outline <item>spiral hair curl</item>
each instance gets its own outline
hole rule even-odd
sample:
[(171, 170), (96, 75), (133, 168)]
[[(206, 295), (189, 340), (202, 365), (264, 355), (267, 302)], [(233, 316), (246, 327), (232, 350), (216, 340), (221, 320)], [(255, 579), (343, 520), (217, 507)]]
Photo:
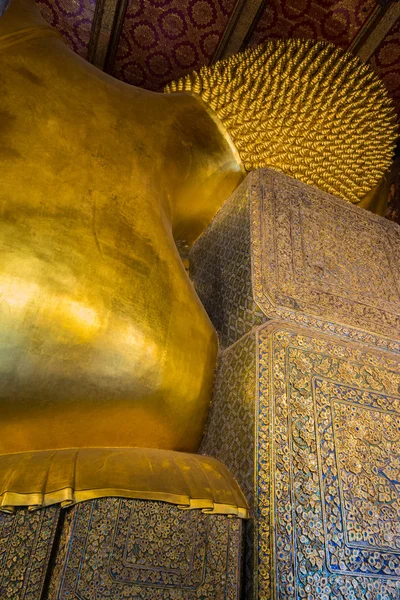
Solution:
[(377, 183), (391, 163), (396, 135), (396, 119), (394, 109), (384, 86), (370, 67), (348, 53), (328, 43), (294, 39), (284, 40), (273, 40), (220, 61), (210, 67), (206, 66), (166, 86), (165, 92), (190, 92), (198, 95), (219, 117), (235, 145), (247, 171), (262, 167), (271, 167), (351, 202), (356, 203)]

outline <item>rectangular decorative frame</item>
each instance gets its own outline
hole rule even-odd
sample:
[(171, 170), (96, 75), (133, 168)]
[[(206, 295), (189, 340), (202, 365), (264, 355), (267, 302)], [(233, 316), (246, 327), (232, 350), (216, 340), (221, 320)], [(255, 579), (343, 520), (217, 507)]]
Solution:
[(327, 331), (333, 326), (338, 332), (352, 327), (399, 339), (400, 331), (400, 231), (399, 225), (271, 169), (263, 169), (249, 174), (250, 200), (252, 285), (254, 301), (266, 316), (292, 321)]
[(221, 208), (207, 229), (194, 245), (190, 254), (191, 276), (197, 292), (219, 334), (222, 348), (227, 348), (256, 327), (273, 318), (329, 333), (350, 336), (356, 341), (365, 341), (367, 331), (371, 341), (378, 336), (386, 336), (388, 347), (400, 338), (400, 227), (395, 223), (271, 169), (262, 169), (251, 172)]
[(107, 497), (80, 503), (67, 511), (46, 598), (50, 600), (88, 600), (94, 598), (109, 598), (113, 600), (183, 600), (191, 598), (238, 600), (240, 588), (242, 521), (225, 515), (209, 515), (197, 510), (185, 510), (165, 502)]
[[(258, 328), (258, 355), (257, 374), (258, 388), (256, 458), (256, 549), (255, 598), (289, 600), (303, 598), (322, 600), (330, 598), (357, 599), (398, 599), (400, 594), (400, 519), (399, 468), (400, 420), (400, 366), (396, 356), (374, 350), (368, 347), (278, 323)], [(379, 457), (357, 466), (358, 475), (352, 489), (355, 494), (363, 478), (371, 498), (358, 497), (358, 517), (363, 516), (364, 527), (374, 522), (376, 530), (370, 525), (372, 537), (386, 530), (387, 544), (378, 550), (363, 542), (348, 544), (343, 533), (344, 509), (338, 487), (324, 496), (324, 490), (335, 482), (335, 461), (328, 468), (317, 445), (323, 437), (322, 449), (329, 444), (335, 448), (336, 460), (341, 462), (342, 472), (351, 473), (347, 463), (357, 457), (356, 446), (348, 443), (339, 450), (326, 422), (321, 429), (321, 418), (329, 420), (332, 398), (353, 410), (377, 411), (386, 418), (385, 431), (391, 425), (391, 437), (384, 435), (380, 418), (374, 430), (364, 422), (364, 447), (368, 450), (371, 435), (378, 435), (379, 426), (382, 434), (373, 444), (386, 458), (386, 468), (393, 480), (388, 486), (390, 494), (379, 499), (379, 477), (384, 477), (380, 471), (372, 481), (371, 470)], [(376, 506), (375, 522), (362, 512), (371, 505)], [(334, 507), (329, 516), (326, 503), (327, 496)], [(393, 519), (383, 522), (391, 509)]]

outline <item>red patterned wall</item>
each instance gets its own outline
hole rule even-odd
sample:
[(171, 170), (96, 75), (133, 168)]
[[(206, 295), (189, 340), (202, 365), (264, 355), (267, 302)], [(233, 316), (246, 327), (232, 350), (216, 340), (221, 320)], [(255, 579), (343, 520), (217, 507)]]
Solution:
[(36, 0), (38, 5), (45, 20), (59, 31), (69, 46), (82, 57), (86, 58), (87, 54), (91, 28), (93, 20), (96, 0)]
[(383, 81), (395, 103), (400, 117), (400, 18), (395, 24), (389, 32), (384, 40), (377, 49), (371, 59), (371, 64), (375, 71)]
[(250, 45), (255, 45), (271, 38), (285, 38), (294, 37), (312, 39), (327, 40), (347, 49), (376, 6), (376, 0), (268, 0), (265, 10), (250, 40)]
[(235, 4), (235, 0), (151, 0), (130, 0), (117, 53), (113, 75), (118, 78), (138, 86), (154, 90), (161, 90), (166, 83), (204, 65), (209, 64)]
[[(206, 64), (209, 64), (237, 0), (129, 0), (128, 6), (113, 71), (114, 76), (135, 85), (160, 91), (166, 83)], [(376, 0), (268, 0), (263, 14), (251, 37), (249, 45), (255, 45), (270, 38), (300, 37), (327, 40), (345, 48), (349, 46), (376, 6)], [(36, 0), (45, 19), (59, 30), (70, 47), (86, 59), (96, 0)], [(396, 103), (400, 115), (400, 19), (373, 55), (371, 63), (377, 73), (383, 80)]]

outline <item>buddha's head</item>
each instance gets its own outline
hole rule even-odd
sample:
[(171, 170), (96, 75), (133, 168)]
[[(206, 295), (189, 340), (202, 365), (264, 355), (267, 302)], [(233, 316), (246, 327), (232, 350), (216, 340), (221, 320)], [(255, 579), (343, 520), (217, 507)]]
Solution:
[(378, 182), (391, 163), (396, 135), (395, 112), (384, 85), (374, 73), (369, 65), (328, 43), (297, 39), (275, 40), (235, 55), (171, 83), (164, 90), (169, 93), (186, 92), (197, 95), (219, 118), (234, 144), (247, 171), (262, 167), (271, 167), (353, 203), (358, 203)]

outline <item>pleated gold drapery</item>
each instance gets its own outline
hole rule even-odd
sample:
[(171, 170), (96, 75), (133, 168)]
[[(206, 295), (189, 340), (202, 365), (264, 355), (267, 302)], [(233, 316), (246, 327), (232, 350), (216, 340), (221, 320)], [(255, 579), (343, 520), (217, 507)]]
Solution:
[(233, 515), (243, 518), (248, 518), (247, 503), (238, 485), (224, 465), (215, 459), (199, 455), (164, 450), (133, 448), (91, 448), (19, 453), (0, 456), (0, 510), (9, 511), (18, 506), (28, 506), (32, 509), (59, 503), (65, 506), (91, 499), (109, 496), (163, 501), (175, 504), (187, 509), (201, 509), (205, 512)]

